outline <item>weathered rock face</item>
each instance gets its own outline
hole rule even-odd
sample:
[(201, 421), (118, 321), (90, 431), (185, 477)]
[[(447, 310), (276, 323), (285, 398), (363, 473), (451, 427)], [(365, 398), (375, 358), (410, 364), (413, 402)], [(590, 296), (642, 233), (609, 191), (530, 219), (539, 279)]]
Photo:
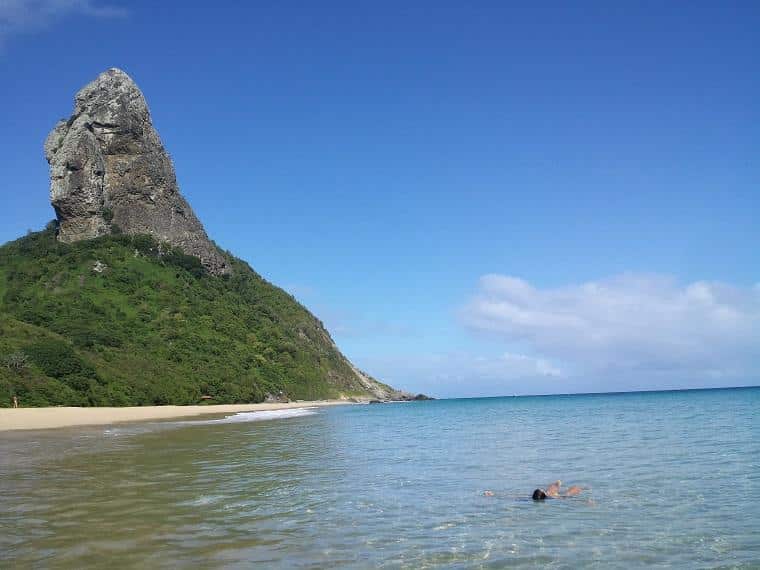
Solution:
[(58, 123), (48, 136), (44, 146), (51, 173), (50, 195), (59, 223), (59, 239), (64, 242), (73, 242), (112, 233), (115, 227), (128, 234), (151, 234), (157, 239), (182, 248), (186, 254), (197, 256), (212, 274), (228, 274), (229, 267), (218, 249), (209, 239), (202, 225), (179, 191), (173, 166), (152, 123), (144, 96), (132, 79), (121, 70), (110, 68), (76, 94), (74, 112), (69, 119)]

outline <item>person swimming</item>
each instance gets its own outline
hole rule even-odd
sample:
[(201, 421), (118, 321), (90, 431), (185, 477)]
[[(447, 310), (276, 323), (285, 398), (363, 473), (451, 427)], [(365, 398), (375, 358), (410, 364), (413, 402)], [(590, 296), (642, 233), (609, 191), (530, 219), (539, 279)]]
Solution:
[(555, 498), (560, 495), (560, 489), (562, 484), (561, 480), (558, 480), (548, 486), (545, 492), (547, 496)]
[(576, 496), (582, 492), (582, 488), (576, 485), (572, 486), (566, 491), (564, 495), (560, 494), (562, 481), (558, 480), (548, 486), (545, 491), (539, 488), (534, 490), (531, 498), (535, 501), (545, 500), (547, 498), (564, 498)]
[[(561, 494), (561, 480), (558, 480), (547, 486), (546, 490), (539, 488), (535, 489), (532, 494), (532, 500), (537, 501), (542, 501), (548, 498), (559, 499), (573, 497), (579, 495), (583, 490), (580, 486), (574, 485), (568, 488), (564, 494)], [(483, 491), (483, 496), (488, 497), (494, 497), (495, 493), (490, 490)]]

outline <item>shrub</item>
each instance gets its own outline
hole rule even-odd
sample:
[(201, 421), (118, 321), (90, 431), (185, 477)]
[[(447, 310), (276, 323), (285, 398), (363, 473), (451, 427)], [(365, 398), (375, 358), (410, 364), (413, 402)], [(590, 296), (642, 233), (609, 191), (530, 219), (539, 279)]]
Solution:
[(3, 363), (6, 368), (14, 372), (19, 373), (25, 369), (28, 365), (28, 357), (22, 352), (16, 352), (9, 355), (5, 358)]
[(205, 272), (205, 269), (200, 261), (197, 257), (188, 255), (176, 248), (172, 248), (161, 257), (166, 265), (180, 268), (187, 271), (197, 278), (203, 276)]
[(71, 346), (64, 342), (58, 340), (46, 339), (37, 342), (26, 347), (25, 352), (31, 361), (36, 365), (48, 376), (55, 378), (61, 378), (68, 375), (91, 372), (91, 369), (81, 361)]
[(75, 346), (85, 348), (91, 348), (97, 346), (118, 347), (122, 345), (122, 340), (114, 330), (102, 329), (92, 326), (86, 327), (82, 326), (81, 328), (73, 328), (69, 334), (72, 341)]
[(91, 378), (86, 375), (78, 374), (66, 375), (61, 381), (73, 389), (78, 392), (86, 392), (90, 391), (92, 386), (92, 382)]
[(144, 235), (136, 235), (132, 237), (132, 246), (140, 253), (147, 256), (153, 256), (157, 254), (158, 250), (158, 242), (151, 236), (146, 234)]

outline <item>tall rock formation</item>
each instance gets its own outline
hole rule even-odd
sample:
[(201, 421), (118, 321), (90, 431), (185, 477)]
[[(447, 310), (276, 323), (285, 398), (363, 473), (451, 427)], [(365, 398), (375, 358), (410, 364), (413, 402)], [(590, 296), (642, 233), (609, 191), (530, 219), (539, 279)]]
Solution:
[(51, 182), (50, 195), (59, 223), (58, 239), (68, 243), (112, 233), (117, 228), (127, 234), (151, 234), (157, 239), (181, 248), (187, 254), (198, 257), (209, 272), (218, 275), (228, 273), (230, 269), (224, 257), (208, 237), (202, 225), (178, 189), (174, 167), (153, 125), (144, 96), (132, 79), (121, 70), (113, 68), (104, 72), (77, 93), (73, 113), (69, 119), (60, 121), (50, 133), (44, 145), (46, 158), (50, 165)]

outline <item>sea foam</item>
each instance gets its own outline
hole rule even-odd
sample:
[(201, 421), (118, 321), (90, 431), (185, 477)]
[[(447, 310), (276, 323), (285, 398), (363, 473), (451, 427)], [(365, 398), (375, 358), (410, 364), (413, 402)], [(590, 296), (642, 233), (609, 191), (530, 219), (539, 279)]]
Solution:
[(275, 410), (270, 410), (246, 412), (242, 412), (221, 418), (205, 420), (199, 420), (180, 422), (186, 425), (199, 425), (218, 424), (241, 423), (298, 417), (313, 415), (317, 413), (315, 407), (307, 407), (303, 408), (294, 408)]

